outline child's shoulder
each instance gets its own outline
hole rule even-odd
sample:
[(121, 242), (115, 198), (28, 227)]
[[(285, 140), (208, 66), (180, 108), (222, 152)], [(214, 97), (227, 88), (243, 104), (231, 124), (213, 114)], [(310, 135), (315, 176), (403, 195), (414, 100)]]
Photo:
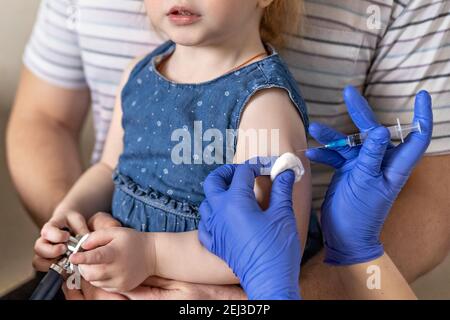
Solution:
[(301, 116), (304, 124), (307, 128), (308, 124), (307, 108), (298, 84), (291, 72), (286, 64), (278, 54), (273, 54), (268, 58), (258, 62), (259, 69), (264, 79), (260, 85), (255, 87), (251, 94), (248, 105), (249, 109), (254, 109), (259, 111), (266, 110), (269, 114), (272, 111), (276, 113), (284, 107), (288, 107), (294, 105)]
[(284, 61), (279, 54), (275, 53), (268, 58), (262, 60), (258, 62), (259, 67), (267, 82), (276, 84), (277, 83), (282, 83), (296, 86), (296, 82), (293, 76), (288, 67)]

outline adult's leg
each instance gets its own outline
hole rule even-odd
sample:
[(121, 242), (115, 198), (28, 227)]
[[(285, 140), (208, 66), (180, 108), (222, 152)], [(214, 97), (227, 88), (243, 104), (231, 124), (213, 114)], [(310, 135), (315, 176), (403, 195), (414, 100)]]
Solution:
[[(7, 293), (0, 298), (0, 300), (28, 300), (46, 273), (40, 272), (36, 272), (33, 278), (27, 281), (16, 288)], [(57, 294), (53, 300), (65, 300), (62, 290), (59, 290)]]

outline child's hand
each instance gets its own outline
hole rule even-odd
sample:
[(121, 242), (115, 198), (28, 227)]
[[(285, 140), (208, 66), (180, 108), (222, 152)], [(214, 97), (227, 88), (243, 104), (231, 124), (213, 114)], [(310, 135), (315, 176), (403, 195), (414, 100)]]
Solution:
[(148, 233), (138, 232), (134, 230), (125, 228), (111, 228), (93, 232), (82, 246), (85, 252), (80, 252), (72, 255), (70, 259), (72, 263), (79, 265), (80, 272), (85, 280), (89, 281), (93, 285), (112, 292), (124, 292), (132, 290), (142, 283), (147, 278), (155, 273), (155, 247), (153, 233)]
[(83, 235), (89, 232), (87, 224), (84, 216), (77, 212), (71, 211), (59, 211), (54, 213), (53, 217), (44, 225), (41, 231), (41, 237), (36, 240), (34, 249), (35, 255), (33, 262), (34, 268), (39, 271), (47, 271), (51, 265), (55, 260), (66, 252), (67, 248), (65, 243), (69, 240), (70, 232), (63, 230), (67, 228), (74, 234), (79, 234)]
[(111, 214), (103, 212), (99, 212), (91, 217), (88, 222), (88, 226), (91, 231), (96, 231), (98, 230), (111, 228), (118, 227), (122, 227), (121, 223), (117, 220), (113, 218)]

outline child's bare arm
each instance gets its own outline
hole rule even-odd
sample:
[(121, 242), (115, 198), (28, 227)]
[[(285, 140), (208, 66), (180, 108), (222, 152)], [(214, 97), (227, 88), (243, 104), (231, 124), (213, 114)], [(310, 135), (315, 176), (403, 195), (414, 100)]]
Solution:
[[(243, 113), (240, 125), (235, 162), (240, 163), (257, 156), (279, 156), (284, 153), (289, 152), (296, 154), (302, 162), (305, 169), (305, 173), (301, 180), (293, 187), (293, 208), (296, 216), (297, 226), (300, 235), (303, 249), (305, 244), (308, 230), (311, 205), (311, 177), (309, 160), (302, 154), (298, 154), (298, 150), (305, 149), (307, 146), (305, 129), (301, 117), (290, 99), (288, 94), (285, 90), (276, 88), (261, 91), (253, 97)], [(268, 207), (271, 189), (271, 182), (269, 177), (258, 177), (255, 190), (258, 201), (263, 209)], [(250, 141), (245, 134), (249, 130), (259, 130), (261, 129), (267, 130), (257, 134), (258, 141)], [(260, 148), (266, 144), (267, 150)], [(255, 145), (259, 147), (255, 149)]]
[(112, 198), (113, 186), (111, 179), (112, 171), (110, 167), (102, 163), (100, 163), (93, 166), (84, 173), (71, 189), (64, 199), (56, 208), (54, 215), (64, 214), (66, 212), (71, 211), (80, 213), (86, 220), (96, 213), (102, 211), (109, 211)]
[(199, 241), (197, 231), (180, 233), (157, 233), (153, 234), (155, 243), (155, 275), (163, 278), (195, 283), (224, 285), (227, 284), (238, 284), (239, 280), (235, 276), (226, 263), (203, 247)]

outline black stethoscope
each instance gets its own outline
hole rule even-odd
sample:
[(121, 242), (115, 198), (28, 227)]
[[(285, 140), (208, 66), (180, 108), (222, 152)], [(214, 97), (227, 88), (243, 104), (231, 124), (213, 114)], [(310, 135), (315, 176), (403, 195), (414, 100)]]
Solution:
[(65, 275), (71, 275), (78, 272), (76, 267), (70, 261), (70, 256), (75, 253), (82, 251), (81, 247), (84, 242), (88, 238), (89, 234), (83, 236), (79, 235), (70, 237), (67, 243), (67, 250), (62, 258), (57, 262), (51, 265), (49, 270), (32, 294), (29, 300), (52, 300), (55, 296), (62, 285)]

